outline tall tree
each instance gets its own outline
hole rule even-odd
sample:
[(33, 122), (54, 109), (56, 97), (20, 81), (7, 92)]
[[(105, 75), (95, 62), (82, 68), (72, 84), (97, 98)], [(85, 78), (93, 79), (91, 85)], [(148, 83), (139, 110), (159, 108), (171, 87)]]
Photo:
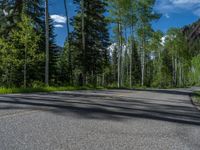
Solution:
[(109, 0), (110, 12), (112, 17), (111, 18), (111, 22), (115, 24), (114, 33), (115, 31), (116, 37), (115, 39), (118, 46), (118, 64), (117, 62), (118, 66), (118, 80), (117, 78), (118, 87), (121, 87), (122, 85), (122, 59), (123, 43), (123, 13), (124, 7), (123, 7), (125, 3), (125, 0), (113, 0), (115, 1)]
[(96, 84), (97, 74), (101, 74), (103, 70), (103, 65), (105, 61), (108, 61), (108, 51), (107, 49), (109, 45), (109, 36), (107, 26), (107, 22), (105, 16), (104, 17), (106, 3), (100, 0), (91, 1), (87, 0), (82, 1), (78, 0), (74, 0), (75, 4), (77, 4), (78, 5), (77, 14), (73, 19), (74, 30), (72, 34), (73, 36), (73, 43), (74, 50), (76, 54), (75, 59), (77, 60), (76, 63), (76, 68), (79, 68), (82, 74), (89, 77), (90, 83), (95, 84)]
[(68, 49), (68, 61), (69, 65), (68, 63), (69, 69), (68, 67), (69, 71), (68, 69), (69, 73), (69, 78), (70, 84), (72, 80), (73, 82), (72, 76), (73, 78), (72, 73), (72, 63), (71, 56), (72, 58), (71, 53), (71, 44), (69, 40), (70, 40), (70, 32), (69, 19), (69, 15), (67, 3), (67, 0), (64, 0), (65, 15), (66, 17), (67, 33), (67, 37), (66, 41), (68, 44), (67, 43)]
[(140, 49), (141, 63), (141, 71), (142, 81), (141, 85), (143, 86), (145, 81), (145, 66), (146, 60), (145, 60), (148, 55), (146, 53), (147, 48), (145, 47), (147, 46), (149, 37), (151, 37), (152, 31), (151, 23), (152, 21), (160, 18), (160, 14), (155, 13), (153, 9), (155, 2), (155, 0), (139, 0), (137, 4), (138, 9), (137, 13), (138, 25), (138, 34), (140, 38), (139, 45)]
[(56, 36), (54, 32), (54, 26), (53, 21), (50, 17), (49, 20), (49, 84), (52, 85), (57, 85), (59, 82), (60, 73), (60, 69), (61, 69), (59, 65), (60, 57), (62, 50), (62, 48), (57, 45), (55, 41)]
[[(18, 29), (14, 29), (11, 31), (10, 38), (11, 40), (6, 41), (1, 39), (1, 43), (0, 47), (2, 48), (1, 55), (2, 53), (2, 67), (4, 68), (2, 73), (8, 77), (7, 80), (16, 86), (21, 86), (23, 82), (24, 87), (28, 86), (27, 85), (27, 80), (29, 81), (33, 80), (36, 73), (34, 72), (37, 72), (38, 64), (40, 64), (43, 59), (43, 55), (39, 50), (39, 46), (40, 36), (35, 32), (34, 27), (33, 21), (27, 16), (24, 14), (22, 14), (22, 21), (17, 24)], [(10, 66), (10, 71), (6, 71)], [(29, 82), (29, 86), (31, 86), (31, 82)], [(25, 77), (23, 79), (23, 81), (21, 77)]]
[[(86, 47), (85, 43), (86, 45), (85, 41), (86, 43), (85, 38), (85, 0), (81, 0), (81, 29), (82, 43), (83, 56), (82, 56), (84, 61), (85, 59), (86, 61)], [(86, 70), (83, 66), (83, 76), (84, 84), (87, 84), (87, 81)], [(83, 65), (86, 66), (86, 64)]]
[(45, 0), (45, 23), (46, 27), (45, 25), (46, 29), (45, 31), (46, 35), (45, 35), (46, 37), (46, 54), (45, 69), (45, 84), (48, 85), (49, 85), (49, 11), (48, 4), (48, 0)]

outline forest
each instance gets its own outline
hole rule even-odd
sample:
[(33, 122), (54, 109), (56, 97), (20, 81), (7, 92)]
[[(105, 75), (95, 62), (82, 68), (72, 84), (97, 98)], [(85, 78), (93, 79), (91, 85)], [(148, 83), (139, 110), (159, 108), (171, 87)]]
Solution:
[(200, 20), (190, 25), (180, 28), (171, 28), (165, 34), (161, 31), (155, 31), (151, 24), (161, 18), (161, 14), (154, 11), (155, 0), (73, 0), (74, 5), (76, 5), (76, 16), (69, 17), (70, 7), (67, 0), (62, 0), (65, 10), (67, 30), (66, 29), (67, 36), (63, 47), (58, 46), (55, 41), (56, 37), (53, 21), (49, 14), (49, 4), (48, 0), (35, 0), (31, 1), (25, 0), (0, 0), (0, 87), (10, 88), (15, 87), (34, 87), (53, 86), (57, 87), (72, 86), (81, 86), (131, 88), (142, 87), (166, 88), (185, 87), (200, 85)]

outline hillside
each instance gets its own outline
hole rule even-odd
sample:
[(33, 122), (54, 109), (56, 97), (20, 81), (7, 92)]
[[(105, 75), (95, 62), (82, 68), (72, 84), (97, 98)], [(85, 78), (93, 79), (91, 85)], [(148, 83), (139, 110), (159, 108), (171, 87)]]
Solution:
[(184, 34), (187, 36), (190, 41), (198, 40), (200, 37), (200, 20), (197, 21), (190, 25), (184, 27), (183, 30)]

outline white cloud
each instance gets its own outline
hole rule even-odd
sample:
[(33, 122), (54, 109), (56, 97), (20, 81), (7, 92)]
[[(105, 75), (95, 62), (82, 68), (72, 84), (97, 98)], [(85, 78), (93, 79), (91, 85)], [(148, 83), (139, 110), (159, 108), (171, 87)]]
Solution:
[(163, 15), (167, 18), (170, 18), (169, 14), (167, 13)]
[(50, 16), (52, 20), (56, 23), (66, 23), (66, 17), (59, 15), (53, 14), (55, 15), (52, 15)]
[(176, 13), (180, 13), (187, 10), (188, 11), (194, 12), (192, 13), (195, 15), (200, 16), (200, 0), (157, 0), (156, 3), (155, 9), (159, 12), (162, 13), (167, 19), (167, 16), (165, 14)]
[(57, 28), (62, 28), (65, 27), (61, 24), (55, 24), (54, 27)]
[(199, 0), (169, 0), (170, 2), (176, 5), (190, 4), (199, 4), (200, 2)]

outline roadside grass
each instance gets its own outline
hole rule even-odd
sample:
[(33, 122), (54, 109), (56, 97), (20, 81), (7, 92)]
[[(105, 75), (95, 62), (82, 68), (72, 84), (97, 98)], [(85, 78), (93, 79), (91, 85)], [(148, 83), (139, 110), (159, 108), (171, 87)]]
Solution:
[(196, 104), (200, 106), (200, 91), (195, 91), (193, 94), (193, 102)]
[(125, 89), (127, 90), (132, 89), (130, 90), (135, 89), (144, 89), (148, 88), (144, 86), (143, 87), (139, 86), (135, 86), (131, 88), (123, 87), (118, 88), (116, 85), (112, 85), (105, 87), (97, 86), (99, 87), (97, 87), (90, 85), (86, 86), (65, 86), (61, 87), (49, 86), (40, 86), (24, 88), (12, 88), (0, 87), (0, 94), (9, 94), (26, 93), (34, 93), (45, 92), (49, 93), (47, 92), (63, 91), (67, 91), (84, 90), (100, 90), (117, 89)]
[(101, 89), (105, 89), (107, 88), (99, 87), (84, 86), (82, 87), (69, 86), (63, 87), (59, 87), (45, 86), (47, 87), (43, 87), (29, 88), (8, 88), (0, 87), (0, 94), (9, 94), (24, 93), (31, 93), (44, 92), (48, 92), (63, 91), (67, 91), (82, 90), (91, 90), (95, 89), (99, 90)]

